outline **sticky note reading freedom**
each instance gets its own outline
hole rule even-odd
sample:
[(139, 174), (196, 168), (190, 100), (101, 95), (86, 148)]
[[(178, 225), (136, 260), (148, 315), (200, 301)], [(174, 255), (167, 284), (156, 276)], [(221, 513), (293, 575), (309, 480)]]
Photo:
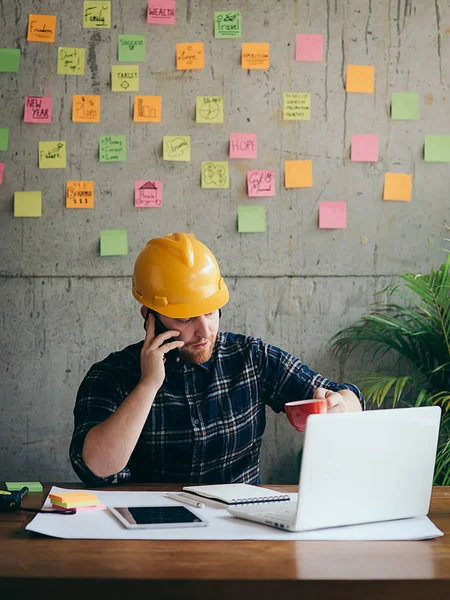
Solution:
[(169, 24), (175, 24), (175, 0), (148, 0), (147, 17), (147, 23), (160, 25)]
[(56, 16), (36, 14), (30, 14), (29, 16), (27, 40), (30, 41), (51, 43), (55, 41), (56, 21)]
[(242, 28), (241, 11), (216, 11), (214, 14), (214, 37), (218, 39), (234, 39), (242, 37)]
[(225, 188), (229, 188), (229, 169), (227, 161), (217, 161), (215, 162), (202, 162), (202, 170), (201, 187), (210, 189)]
[(162, 180), (139, 180), (135, 182), (134, 206), (138, 208), (158, 208), (162, 206)]
[(204, 69), (204, 46), (202, 42), (196, 43), (176, 43), (176, 70), (189, 70)]
[(83, 28), (111, 28), (111, 2), (108, 0), (100, 1), (84, 0), (83, 11)]
[(46, 124), (51, 123), (52, 113), (52, 97), (31, 97), (25, 96), (24, 122), (33, 123), (42, 123)]
[(121, 62), (144, 62), (146, 49), (145, 36), (138, 34), (133, 35), (119, 35), (118, 42), (118, 60)]
[(127, 230), (119, 229), (114, 230), (101, 230), (100, 235), (100, 256), (113, 256), (128, 255), (128, 249)]
[(111, 68), (111, 83), (112, 91), (119, 92), (139, 91), (139, 65), (113, 65)]
[(269, 43), (242, 43), (242, 68), (249, 69), (269, 69), (270, 65), (269, 48)]
[(126, 135), (113, 135), (111, 136), (101, 136), (99, 139), (99, 158), (100, 162), (117, 162), (126, 161)]
[(85, 48), (76, 48), (60, 47), (58, 49), (58, 53), (57, 74), (84, 75), (85, 53)]
[(284, 93), (283, 120), (310, 120), (310, 93)]
[(197, 96), (196, 101), (196, 123), (223, 123), (224, 117), (223, 97)]
[(94, 181), (82, 181), (79, 180), (75, 181), (66, 181), (66, 208), (85, 208), (92, 209), (94, 206)]
[(39, 144), (39, 168), (43, 169), (62, 168), (66, 168), (66, 141), (41, 141)]
[(23, 192), (14, 192), (14, 217), (42, 217), (42, 196), (40, 191), (23, 191)]
[(161, 122), (162, 112), (161, 105), (162, 107), (161, 96), (135, 96), (134, 101), (134, 110), (133, 117), (135, 122)]
[(190, 148), (190, 136), (163, 136), (163, 159), (171, 161), (190, 161), (191, 157)]
[(20, 67), (20, 49), (0, 48), (0, 72), (18, 72)]
[(256, 206), (238, 205), (238, 232), (241, 233), (266, 232), (266, 210), (264, 206)]

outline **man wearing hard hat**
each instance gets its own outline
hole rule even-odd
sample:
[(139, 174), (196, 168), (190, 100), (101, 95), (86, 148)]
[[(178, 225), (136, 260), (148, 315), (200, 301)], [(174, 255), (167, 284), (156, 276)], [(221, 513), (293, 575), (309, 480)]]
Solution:
[(276, 412), (282, 412), (287, 401), (326, 397), (328, 412), (360, 411), (365, 401), (357, 388), (350, 384), (335, 383), (312, 371), (297, 358), (256, 338), (218, 331), (220, 310), (228, 301), (229, 294), (213, 253), (192, 234), (176, 233), (150, 240), (136, 260), (131, 291), (140, 303), (146, 329), (145, 339), (109, 356), (91, 367), (80, 386), (74, 411), (75, 427), (70, 449), (70, 458), (77, 475), (88, 485), (107, 484), (125, 480), (140, 482), (227, 483), (236, 482), (259, 483), (260, 448), (265, 425), (266, 404)]

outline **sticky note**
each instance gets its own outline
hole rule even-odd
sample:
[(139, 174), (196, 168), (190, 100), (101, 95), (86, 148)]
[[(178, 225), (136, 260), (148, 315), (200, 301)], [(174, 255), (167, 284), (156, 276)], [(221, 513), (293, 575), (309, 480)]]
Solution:
[(245, 69), (269, 69), (270, 65), (269, 48), (269, 43), (242, 43), (242, 61), (241, 66)]
[(175, 0), (148, 0), (147, 17), (147, 23), (154, 24), (175, 24)]
[(425, 135), (424, 160), (427, 162), (450, 162), (450, 135)]
[(224, 114), (223, 97), (213, 96), (197, 96), (196, 101), (196, 123), (214, 123), (219, 124), (224, 122)]
[(242, 26), (241, 11), (214, 11), (214, 37), (218, 39), (234, 39), (242, 37)]
[(285, 188), (305, 188), (312, 187), (313, 183), (312, 170), (312, 160), (293, 160), (289, 161), (285, 161)]
[(138, 34), (132, 35), (119, 35), (118, 40), (118, 60), (121, 62), (144, 62), (146, 53), (146, 40), (144, 35)]
[(346, 92), (367, 93), (373, 94), (374, 90), (374, 66), (354, 65), (347, 65)]
[(72, 120), (75, 122), (96, 123), (100, 123), (100, 95), (73, 95), (72, 112)]
[(52, 500), (52, 506), (57, 508), (64, 509), (74, 508), (79, 509), (87, 509), (87, 508), (91, 509), (96, 507), (102, 503), (97, 498), (94, 500), (87, 500), (85, 501), (77, 500), (70, 502), (60, 502), (56, 500)]
[(411, 201), (412, 181), (412, 174), (385, 173), (384, 190), (383, 200), (400, 201)]
[(0, 184), (4, 183), (3, 182), (4, 171), (5, 167), (5, 163), (1, 162), (0, 163)]
[(295, 59), (296, 61), (315, 62), (323, 62), (323, 34), (296, 34), (296, 46)]
[(362, 162), (378, 162), (379, 148), (379, 136), (375, 134), (353, 134), (351, 141), (351, 161)]
[(109, 230), (100, 230), (100, 256), (111, 256), (128, 255), (128, 249), (127, 230), (119, 229), (113, 229)]
[(82, 491), (76, 491), (72, 492), (58, 492), (49, 494), (49, 498), (52, 502), (54, 501), (60, 503), (71, 503), (93, 501), (91, 502), (96, 503), (98, 499), (97, 495), (90, 492)]
[(162, 180), (137, 180), (135, 183), (134, 206), (138, 208), (151, 208), (153, 207), (158, 208), (162, 206)]
[(85, 48), (77, 48), (59, 47), (58, 50), (57, 74), (84, 75), (85, 55)]
[(20, 67), (20, 49), (0, 48), (0, 72), (18, 72)]
[(6, 151), (8, 150), (9, 140), (9, 128), (0, 128), (0, 151)]
[(126, 161), (127, 156), (126, 143), (126, 135), (112, 135), (110, 136), (100, 136), (99, 141), (99, 158), (100, 162), (121, 162)]
[(92, 209), (94, 206), (94, 181), (85, 181), (78, 180), (74, 181), (66, 181), (66, 208), (81, 208)]
[[(23, 191), (14, 193), (14, 217), (42, 217), (42, 195), (40, 191)], [(24, 483), (20, 485), (23, 487)]]
[(190, 149), (190, 136), (163, 136), (163, 159), (173, 161), (190, 161), (191, 157)]
[(347, 203), (345, 202), (319, 202), (319, 229), (346, 229), (347, 225), (346, 213)]
[(139, 91), (139, 65), (113, 65), (111, 68), (111, 85), (112, 91), (119, 92)]
[(55, 41), (56, 23), (56, 16), (36, 14), (29, 14), (27, 41), (29, 41), (53, 43)]
[(111, 2), (108, 0), (98, 1), (88, 0), (84, 0), (83, 7), (83, 28), (111, 28)]
[(209, 189), (225, 188), (229, 188), (229, 169), (228, 162), (224, 161), (217, 161), (213, 162), (202, 162), (201, 181), (201, 187)]
[(41, 482), (5, 482), (6, 488), (10, 491), (20, 491), (24, 486), (28, 487), (30, 492), (42, 492), (43, 488)]
[(24, 118), (24, 122), (31, 123), (41, 123), (46, 124), (51, 123), (52, 115), (52, 97), (36, 97), (34, 96), (30, 97), (26, 96), (25, 99)]
[(391, 118), (394, 120), (419, 120), (419, 98), (417, 93), (392, 93), (391, 110)]
[(257, 158), (257, 134), (251, 133), (230, 133), (230, 141), (229, 150), (230, 158), (245, 159), (253, 159)]
[(43, 169), (54, 168), (66, 168), (66, 141), (39, 141), (39, 168)]
[(310, 93), (284, 93), (283, 120), (310, 120)]
[(133, 117), (135, 122), (155, 122), (153, 123), (161, 122), (162, 116), (162, 107), (161, 96), (135, 96), (134, 101), (134, 108)]
[(256, 197), (275, 196), (275, 185), (274, 170), (255, 170), (253, 171), (248, 171), (247, 176), (247, 181), (248, 195), (251, 197)]
[(204, 46), (203, 42), (197, 42), (193, 43), (176, 43), (176, 70), (185, 70), (204, 69)]
[(238, 233), (266, 232), (266, 210), (264, 206), (258, 206), (238, 205)]

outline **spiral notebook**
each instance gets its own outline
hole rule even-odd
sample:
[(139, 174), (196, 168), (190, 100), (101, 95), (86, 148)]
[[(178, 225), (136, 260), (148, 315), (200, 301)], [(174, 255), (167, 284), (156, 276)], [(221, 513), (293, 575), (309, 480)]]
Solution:
[(250, 504), (271, 502), (290, 501), (290, 496), (270, 489), (247, 484), (221, 484), (217, 485), (195, 486), (184, 486), (182, 492), (186, 495), (193, 496), (221, 503), (227, 505)]

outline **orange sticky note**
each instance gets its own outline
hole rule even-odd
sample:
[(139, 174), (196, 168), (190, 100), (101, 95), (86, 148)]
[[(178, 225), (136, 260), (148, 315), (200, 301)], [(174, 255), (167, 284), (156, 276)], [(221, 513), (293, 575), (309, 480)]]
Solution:
[(56, 16), (36, 14), (30, 14), (29, 16), (27, 40), (29, 41), (53, 43), (55, 41), (56, 21)]
[(66, 208), (83, 208), (90, 209), (94, 207), (94, 181), (66, 181)]
[(411, 201), (412, 183), (412, 174), (387, 173), (385, 174), (384, 189), (384, 193), (383, 200), (400, 201)]
[(176, 43), (176, 70), (183, 70), (204, 69), (204, 45), (201, 41), (196, 43)]
[(100, 123), (100, 95), (73, 95), (72, 116), (72, 120), (75, 122)]
[(374, 66), (352, 65), (347, 65), (346, 92), (367, 93), (373, 94), (374, 90)]
[(301, 188), (312, 187), (313, 183), (312, 172), (312, 160), (295, 160), (291, 161), (285, 161), (285, 188)]
[(242, 43), (242, 68), (249, 69), (269, 69), (270, 65), (269, 47), (269, 43)]
[(162, 112), (161, 105), (161, 96), (135, 96), (134, 101), (134, 122), (161, 122), (161, 116)]

